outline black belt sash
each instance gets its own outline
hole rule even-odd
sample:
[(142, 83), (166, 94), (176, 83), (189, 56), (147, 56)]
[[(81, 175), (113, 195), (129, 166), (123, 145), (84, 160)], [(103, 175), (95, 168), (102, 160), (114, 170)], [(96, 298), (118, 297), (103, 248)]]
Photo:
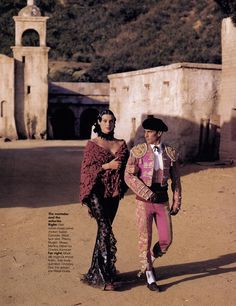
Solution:
[[(168, 185), (162, 186), (158, 183), (153, 183), (150, 188), (157, 196), (157, 201), (156, 199), (155, 203), (163, 203), (168, 201), (169, 200), (168, 193)], [(149, 200), (145, 200), (142, 198), (138, 196), (136, 196), (136, 199), (139, 200), (146, 202), (150, 202)]]

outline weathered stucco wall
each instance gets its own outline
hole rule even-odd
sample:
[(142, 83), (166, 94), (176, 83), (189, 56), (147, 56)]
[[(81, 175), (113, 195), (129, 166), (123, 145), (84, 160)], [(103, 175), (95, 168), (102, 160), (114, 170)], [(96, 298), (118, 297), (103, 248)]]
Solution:
[(176, 139), (180, 138), (178, 147), (183, 155), (189, 158), (198, 156), (199, 159), (210, 160), (218, 159), (219, 141), (219, 117), (218, 113), (219, 97), (219, 91), (221, 80), (221, 65), (197, 64), (194, 65), (190, 64), (182, 68), (182, 76), (183, 74), (180, 90), (180, 99), (178, 100), (181, 107), (181, 111), (177, 129), (175, 131), (175, 137)]
[(5, 137), (13, 139), (17, 138), (15, 125), (14, 114), (14, 59), (4, 55), (0, 55), (0, 137)]
[(48, 54), (49, 48), (45, 47), (12, 47), (16, 66), (15, 73), (16, 85), (15, 89), (16, 115), (16, 122), (19, 138), (31, 138), (29, 139), (41, 138), (46, 131), (47, 123), (46, 125), (48, 98), (48, 82), (47, 78), (48, 74)]
[(86, 105), (101, 104), (109, 104), (109, 83), (90, 83), (60, 82), (51, 82), (49, 85), (49, 103), (66, 103)]
[(13, 18), (15, 22), (15, 45), (17, 46), (21, 46), (22, 44), (22, 35), (25, 31), (29, 29), (34, 30), (39, 34), (40, 42), (40, 46), (46, 46), (46, 22), (49, 17), (38, 17), (40, 16), (35, 17), (30, 15), (26, 17), (18, 16), (13, 17)]
[(143, 130), (141, 126), (142, 121), (149, 115), (154, 115), (163, 119), (169, 127), (169, 131), (164, 136), (164, 140), (173, 145), (181, 152), (182, 158), (187, 159), (194, 157), (198, 154), (201, 120), (208, 118), (215, 114), (218, 102), (218, 97), (217, 93), (221, 76), (221, 66), (217, 65), (185, 63), (179, 63), (166, 66), (132, 72), (110, 75), (110, 108), (117, 115), (116, 136), (124, 139), (129, 142), (130, 146), (138, 142), (143, 141)]
[(220, 106), (219, 110), (221, 115), (221, 134), (220, 155), (221, 159), (236, 159), (236, 28), (233, 24), (230, 18), (225, 18), (222, 23), (222, 74), (221, 97)]

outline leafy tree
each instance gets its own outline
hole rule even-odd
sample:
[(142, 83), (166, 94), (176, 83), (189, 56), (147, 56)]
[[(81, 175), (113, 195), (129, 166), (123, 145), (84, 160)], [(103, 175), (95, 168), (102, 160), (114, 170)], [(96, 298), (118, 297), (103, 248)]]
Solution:
[[(58, 0), (41, 0), (36, 3), (40, 8), (43, 15), (50, 17), (47, 23), (47, 44), (50, 48), (49, 56), (51, 60), (62, 60), (86, 63), (87, 68), (75, 74), (73, 69), (58, 73), (53, 76), (57, 81), (61, 80), (72, 81), (107, 81), (107, 74), (154, 67), (184, 61), (211, 63), (221, 63), (220, 39), (221, 19), (226, 16), (230, 16), (234, 19), (236, 8), (235, 4), (236, 0), (230, 1), (211, 0), (207, 1), (201, 0), (180, 0), (176, 1), (168, 0), (83, 0), (69, 1), (67, 6)], [(11, 48), (14, 44), (14, 23), (13, 19), (26, 4), (26, 0), (16, 0), (12, 1), (0, 0), (0, 15), (0, 52), (11, 56)], [(34, 43), (31, 38), (25, 45)]]
[(216, 3), (218, 3), (222, 10), (227, 16), (231, 17), (235, 25), (236, 25), (236, 0), (215, 0)]

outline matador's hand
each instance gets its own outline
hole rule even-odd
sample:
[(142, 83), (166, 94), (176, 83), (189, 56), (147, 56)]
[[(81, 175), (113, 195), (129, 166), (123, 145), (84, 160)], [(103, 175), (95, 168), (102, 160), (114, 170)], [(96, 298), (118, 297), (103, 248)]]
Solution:
[(179, 210), (180, 210), (181, 204), (180, 202), (174, 202), (170, 210), (170, 215), (174, 216), (178, 214)]

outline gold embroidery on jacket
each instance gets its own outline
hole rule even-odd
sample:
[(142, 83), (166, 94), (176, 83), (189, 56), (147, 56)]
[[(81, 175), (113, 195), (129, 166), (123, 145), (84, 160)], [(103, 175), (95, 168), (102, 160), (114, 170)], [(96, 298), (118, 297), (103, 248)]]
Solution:
[(172, 147), (168, 145), (166, 145), (165, 148), (165, 150), (168, 156), (172, 161), (176, 161), (178, 158), (178, 154), (175, 148)]
[(147, 147), (146, 143), (141, 143), (143, 144), (139, 144), (132, 148), (131, 152), (133, 153), (134, 157), (139, 158), (143, 157), (147, 151)]

